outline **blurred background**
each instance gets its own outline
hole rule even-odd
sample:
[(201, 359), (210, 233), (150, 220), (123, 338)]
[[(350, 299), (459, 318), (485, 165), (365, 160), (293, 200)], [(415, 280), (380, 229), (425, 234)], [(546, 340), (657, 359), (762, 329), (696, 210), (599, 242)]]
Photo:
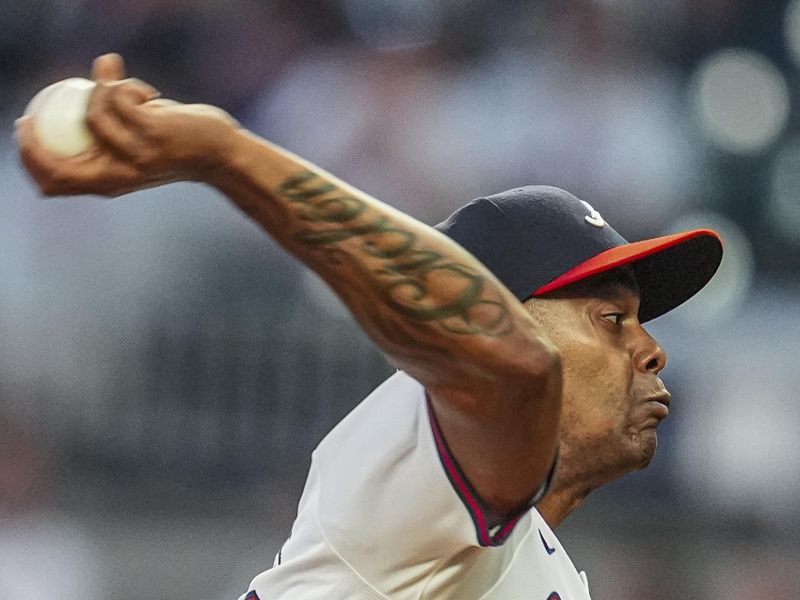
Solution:
[(254, 130), (431, 225), (471, 198), (529, 183), (561, 185), (591, 203), (629, 240), (704, 225), (721, 231), (728, 251), (717, 278), (699, 297), (649, 327), (671, 356), (664, 378), (673, 392), (672, 416), (660, 429), (660, 450), (652, 467), (597, 492), (559, 531), (577, 566), (587, 571), (594, 599), (795, 599), (800, 597), (800, 367), (800, 1), (738, 0), (315, 0), (30, 0), (1, 0), (0, 23), (0, 172), (3, 189), (0, 225), (0, 598), (55, 597), (60, 600), (193, 598), (207, 600), (237, 599), (287, 536), (313, 448), (323, 435), (392, 370), (318, 279), (296, 264), (213, 190), (197, 185), (174, 185), (118, 199), (41, 199), (18, 165), (12, 138), (13, 122), (36, 91), (55, 80), (86, 75), (93, 56), (113, 49), (125, 55), (131, 73), (154, 84), (169, 98), (218, 104)]

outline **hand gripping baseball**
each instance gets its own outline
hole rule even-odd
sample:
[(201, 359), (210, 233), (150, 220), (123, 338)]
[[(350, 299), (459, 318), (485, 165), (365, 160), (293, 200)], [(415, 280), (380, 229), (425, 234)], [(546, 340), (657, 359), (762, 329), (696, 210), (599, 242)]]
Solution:
[(17, 122), (17, 137), (21, 160), (43, 193), (48, 196), (61, 195), (95, 194), (112, 197), (140, 189), (180, 180), (202, 181), (224, 162), (228, 142), (239, 125), (227, 113), (213, 106), (195, 104), (187, 105), (159, 98), (157, 90), (138, 80), (125, 78), (122, 59), (114, 53), (96, 58), (91, 77), (97, 84), (90, 98), (85, 121), (96, 142), (89, 151), (73, 157), (63, 157), (49, 151), (37, 140), (31, 117), (24, 117)]

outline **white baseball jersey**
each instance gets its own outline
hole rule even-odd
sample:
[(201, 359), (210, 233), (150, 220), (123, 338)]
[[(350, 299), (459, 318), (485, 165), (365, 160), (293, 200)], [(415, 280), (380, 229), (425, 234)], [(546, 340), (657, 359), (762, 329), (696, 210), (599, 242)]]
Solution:
[(535, 508), (526, 509), (496, 526), (462, 473), (440, 433), (422, 384), (400, 371), (383, 383), (326, 436), (316, 449), (290, 537), (276, 556), (273, 568), (255, 577), (244, 600), (590, 600), (584, 573), (578, 573), (556, 537)]

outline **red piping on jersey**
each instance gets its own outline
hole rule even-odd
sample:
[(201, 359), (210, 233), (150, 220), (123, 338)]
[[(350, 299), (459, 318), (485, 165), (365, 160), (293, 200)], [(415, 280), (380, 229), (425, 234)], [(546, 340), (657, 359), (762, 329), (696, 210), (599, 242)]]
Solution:
[(426, 397), (428, 416), (440, 460), (451, 483), (464, 504), (474, 523), (479, 544), (483, 546), (500, 546), (510, 534), (515, 526), (521, 518), (532, 506), (534, 498), (520, 509), (508, 517), (494, 535), (490, 535), (484, 508), (485, 504), (474, 490), (451, 453), (441, 433), (430, 399)]
[(517, 523), (525, 513), (525, 510), (506, 522), (506, 524), (494, 535), (495, 539), (504, 540), (511, 532)]
[(440, 459), (445, 467), (448, 477), (461, 498), (465, 503), (470, 514), (475, 523), (479, 543), (483, 546), (490, 546), (491, 542), (483, 513), (468, 486), (460, 475), (459, 470), (456, 466), (443, 439), (429, 400), (427, 404), (429, 419)]

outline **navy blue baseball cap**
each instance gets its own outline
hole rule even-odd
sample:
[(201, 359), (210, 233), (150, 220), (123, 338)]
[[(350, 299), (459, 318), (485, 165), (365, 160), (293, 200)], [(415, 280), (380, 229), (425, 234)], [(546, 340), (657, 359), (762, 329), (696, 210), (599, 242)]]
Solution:
[(718, 234), (708, 229), (699, 229), (631, 243), (616, 232), (592, 206), (562, 189), (546, 186), (526, 186), (475, 200), (456, 211), (436, 228), (453, 239), (475, 256), (521, 301), (550, 292), (595, 275), (626, 265), (633, 270), (640, 292), (639, 318), (642, 323), (656, 318), (683, 303), (705, 286), (717, 270), (722, 258), (722, 243)]

